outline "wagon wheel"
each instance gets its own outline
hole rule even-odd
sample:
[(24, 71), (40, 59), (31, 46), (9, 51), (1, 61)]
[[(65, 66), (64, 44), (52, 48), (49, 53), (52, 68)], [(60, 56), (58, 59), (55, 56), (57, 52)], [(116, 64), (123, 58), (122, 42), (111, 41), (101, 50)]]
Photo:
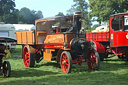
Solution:
[(3, 66), (3, 73), (4, 77), (10, 77), (11, 73), (11, 67), (9, 61), (4, 61)]
[(30, 53), (30, 49), (29, 46), (24, 46), (23, 51), (23, 60), (25, 67), (34, 67), (35, 63), (35, 54), (34, 53)]
[(128, 60), (128, 57), (125, 55), (118, 55), (118, 58), (123, 60), (126, 61)]
[(100, 61), (98, 52), (95, 50), (90, 50), (88, 54), (87, 59), (88, 68), (92, 70), (98, 70), (100, 65)]
[(64, 73), (70, 73), (72, 68), (72, 61), (71, 54), (69, 52), (65, 51), (64, 50), (61, 54), (60, 62), (61, 68)]

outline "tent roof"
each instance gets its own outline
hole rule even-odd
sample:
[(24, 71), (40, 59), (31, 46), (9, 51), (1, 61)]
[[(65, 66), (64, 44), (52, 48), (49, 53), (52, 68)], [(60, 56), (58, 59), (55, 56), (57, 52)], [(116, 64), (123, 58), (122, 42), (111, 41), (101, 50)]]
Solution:
[(31, 30), (32, 26), (33, 27), (35, 26), (32, 24), (12, 24), (15, 26), (15, 30), (18, 31), (19, 31), (22, 30), (20, 31), (27, 30)]

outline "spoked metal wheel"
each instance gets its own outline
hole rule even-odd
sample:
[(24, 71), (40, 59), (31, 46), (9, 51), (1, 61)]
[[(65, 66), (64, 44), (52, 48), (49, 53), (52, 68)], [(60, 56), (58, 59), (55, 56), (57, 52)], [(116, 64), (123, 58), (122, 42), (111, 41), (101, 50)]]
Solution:
[(4, 77), (10, 77), (11, 73), (11, 66), (9, 62), (10, 61), (4, 61), (3, 66), (3, 73)]
[(29, 46), (24, 46), (23, 51), (23, 60), (25, 67), (33, 67), (35, 64), (35, 57), (33, 53), (30, 53), (30, 49)]
[(88, 68), (92, 70), (98, 70), (100, 65), (100, 61), (98, 52), (95, 50), (90, 50), (88, 54), (87, 59)]
[(69, 52), (65, 51), (63, 51), (61, 55), (60, 62), (61, 68), (64, 73), (70, 73), (72, 68), (72, 61), (71, 54)]

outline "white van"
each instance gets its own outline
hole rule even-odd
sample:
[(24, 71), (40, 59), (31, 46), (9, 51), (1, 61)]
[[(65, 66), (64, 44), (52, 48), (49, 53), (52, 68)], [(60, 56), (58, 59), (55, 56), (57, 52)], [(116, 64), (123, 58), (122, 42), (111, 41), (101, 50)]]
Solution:
[[(4, 24), (4, 22), (0, 22), (0, 37), (6, 37), (16, 39), (15, 34), (15, 26), (14, 28), (13, 24)], [(15, 49), (16, 47), (16, 42), (9, 42), (11, 43), (8, 42), (7, 44), (10, 49)], [(5, 44), (7, 43), (3, 43), (1, 44)]]

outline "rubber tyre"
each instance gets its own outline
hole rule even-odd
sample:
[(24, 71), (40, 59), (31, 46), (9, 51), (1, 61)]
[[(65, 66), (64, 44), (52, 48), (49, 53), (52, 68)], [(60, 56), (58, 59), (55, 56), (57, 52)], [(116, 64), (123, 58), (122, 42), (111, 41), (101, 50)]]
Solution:
[(35, 63), (35, 54), (34, 53), (30, 53), (30, 49), (28, 45), (26, 46), (24, 46), (23, 51), (23, 60), (25, 67), (34, 67)]
[(35, 63), (35, 54), (34, 53), (30, 53), (30, 60), (29, 67), (34, 67)]
[(103, 61), (105, 56), (105, 53), (99, 53), (100, 61)]
[(70, 52), (64, 51), (61, 53), (60, 62), (60, 64), (61, 68), (64, 73), (70, 73), (72, 68), (72, 60)]
[(123, 58), (122, 55), (118, 55), (118, 58), (121, 59)]
[(124, 61), (128, 61), (128, 56), (120, 55), (118, 55), (118, 58), (123, 60)]
[(3, 66), (3, 76), (6, 77), (10, 77), (11, 73), (11, 66), (9, 62), (10, 61), (4, 61)]
[(98, 70), (100, 66), (100, 60), (99, 55), (97, 51), (93, 49), (94, 50), (90, 50), (88, 54), (87, 59), (88, 68), (91, 70)]

